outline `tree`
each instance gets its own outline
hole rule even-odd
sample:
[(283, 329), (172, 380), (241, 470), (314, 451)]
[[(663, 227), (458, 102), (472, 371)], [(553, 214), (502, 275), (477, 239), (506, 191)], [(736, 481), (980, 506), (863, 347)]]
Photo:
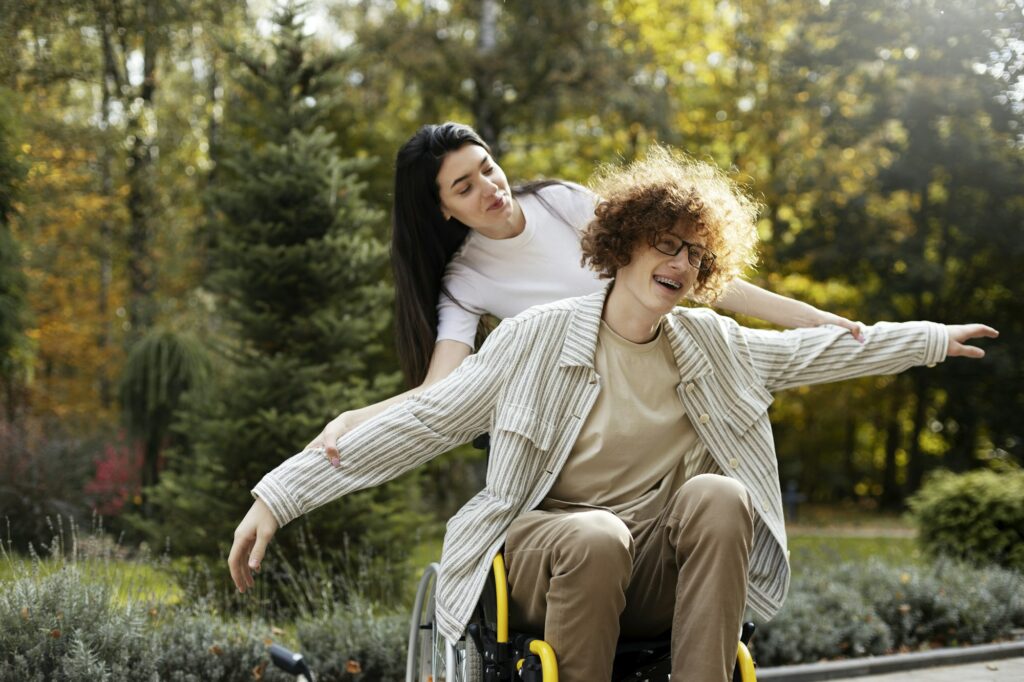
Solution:
[[(179, 428), (191, 445), (178, 451), (150, 498), (164, 522), (148, 525), (150, 533), (171, 535), (176, 549), (213, 555), (226, 540), (249, 500), (248, 491), (268, 470), (303, 446), (336, 412), (377, 400), (396, 386), (397, 375), (375, 376), (367, 367), (383, 349), (391, 291), (382, 281), (386, 249), (373, 233), (383, 215), (367, 207), (358, 175), (368, 162), (341, 158), (331, 135), (318, 124), (330, 109), (341, 58), (334, 54), (313, 55), (302, 26), (301, 7), (292, 5), (278, 11), (270, 47), (262, 52), (239, 45), (227, 45), (240, 66), (240, 90), (226, 116), (223, 159), (211, 200), (220, 217), (211, 247), (210, 289), (215, 292), (224, 330), (216, 387), (205, 401), (192, 394)], [(387, 542), (412, 527), (406, 491), (398, 498), (387, 490), (355, 496), (312, 520), (319, 542), (341, 544), (342, 536), (375, 542), (380, 550), (398, 551), (402, 544)]]
[(19, 184), (23, 176), (23, 167), (19, 161), (15, 147), (15, 109), (10, 103), (14, 98), (13, 94), (0, 84), (0, 381), (5, 418), (10, 423), (14, 422), (24, 401), (18, 394), (23, 385), (27, 339), (24, 335), (26, 318), (25, 279), (22, 269), (21, 247), (11, 230)]
[[(817, 229), (798, 232), (780, 257), (806, 263), (811, 277), (836, 279), (855, 285), (863, 295), (862, 312), (868, 318), (927, 319), (954, 323), (970, 315), (1001, 329), (1005, 335), (992, 349), (984, 365), (967, 368), (953, 362), (937, 370), (910, 372), (891, 384), (888, 404), (875, 446), (884, 453), (884, 497), (894, 504), (906, 491), (918, 488), (923, 473), (942, 459), (952, 468), (965, 469), (991, 457), (1022, 456), (1019, 424), (1021, 367), (1010, 360), (1019, 353), (1020, 303), (1013, 274), (1024, 266), (1019, 236), (1024, 212), (1021, 196), (1024, 160), (1019, 141), (1024, 112), (1014, 100), (1020, 77), (1020, 39), (1024, 32), (1020, 3), (1013, 1), (931, 3), (924, 0), (906, 3), (896, 12), (884, 3), (832, 4), (814, 20), (831, 40), (814, 50), (804, 47), (805, 66), (823, 74), (809, 90), (810, 99), (821, 102), (827, 134), (821, 142), (848, 163), (818, 176), (843, 199), (817, 204), (811, 222)], [(826, 84), (841, 84), (841, 95), (828, 97)]]

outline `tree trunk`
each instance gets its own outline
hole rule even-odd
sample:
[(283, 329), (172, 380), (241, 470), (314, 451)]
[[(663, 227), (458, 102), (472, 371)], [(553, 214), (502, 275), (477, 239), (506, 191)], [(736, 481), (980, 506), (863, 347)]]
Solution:
[(902, 442), (902, 431), (899, 416), (899, 412), (902, 401), (902, 392), (898, 387), (894, 387), (890, 408), (886, 417), (885, 434), (885, 453), (884, 468), (882, 474), (882, 489), (881, 503), (882, 507), (888, 509), (898, 509), (901, 497), (897, 481), (897, 472), (898, 464), (896, 458), (897, 452)]
[(500, 107), (494, 106), (494, 95), (492, 91), (492, 73), (488, 66), (493, 56), (497, 43), (497, 22), (500, 9), (496, 0), (481, 0), (481, 14), (477, 46), (477, 63), (474, 76), (476, 83), (476, 95), (473, 107), (474, 126), (484, 141), (490, 145), (496, 159), (501, 153), (501, 141)]
[(929, 386), (929, 380), (925, 372), (917, 371), (914, 375), (915, 406), (908, 453), (908, 470), (907, 491), (911, 494), (920, 488), (926, 469), (926, 464), (921, 447), (921, 435), (927, 427), (926, 423)]
[[(100, 324), (97, 341), (101, 357), (105, 357), (112, 338), (112, 321), (110, 315), (110, 292), (112, 280), (112, 254), (113, 228), (109, 210), (105, 210), (99, 225), (99, 241), (97, 255), (99, 262), (99, 289), (97, 302)], [(105, 132), (111, 129), (111, 106), (112, 100), (119, 87), (119, 79), (110, 44), (109, 25), (101, 19), (103, 38), (102, 113)], [(101, 193), (109, 208), (114, 202), (113, 180), (111, 171), (112, 157), (109, 144), (104, 144), (100, 155)], [(104, 361), (100, 371), (99, 383), (101, 404), (104, 409), (109, 409), (113, 401), (109, 362)]]
[(156, 127), (153, 99), (156, 88), (155, 75), (157, 56), (157, 40), (155, 23), (157, 16), (155, 0), (147, 0), (145, 8), (146, 14), (143, 36), (143, 81), (139, 89), (138, 98), (142, 103), (138, 113), (130, 121), (129, 134), (134, 138), (130, 152), (128, 174), (129, 194), (127, 199), (130, 222), (128, 241), (129, 253), (128, 271), (129, 275), (129, 318), (133, 338), (138, 338), (153, 324), (156, 314), (154, 296), (156, 272), (152, 252), (153, 230), (152, 220), (153, 206), (153, 158), (155, 143), (148, 130)]
[(845, 499), (851, 499), (856, 498), (851, 489), (857, 483), (858, 473), (855, 462), (857, 423), (852, 410), (847, 410), (845, 426), (843, 455), (844, 475), (846, 484), (843, 490), (839, 491), (838, 497)]

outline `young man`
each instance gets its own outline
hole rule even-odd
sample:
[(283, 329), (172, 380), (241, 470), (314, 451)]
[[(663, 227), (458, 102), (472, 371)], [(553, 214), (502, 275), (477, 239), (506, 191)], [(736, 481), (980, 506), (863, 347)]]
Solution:
[(603, 198), (583, 244), (586, 261), (613, 282), (605, 292), (530, 309), (498, 326), (479, 351), (448, 378), (345, 435), (337, 444), (342, 458), (331, 465), (317, 451), (300, 452), (265, 477), (252, 492), (258, 498), (236, 531), (228, 565), (239, 591), (249, 588), (275, 530), (303, 513), (343, 495), (384, 482), (487, 430), (492, 435), (486, 485), (447, 525), (436, 613), (442, 634), (453, 640), (461, 635), (481, 591), (493, 554), (504, 545), (511, 589), (513, 624), (542, 632), (558, 655), (561, 680), (609, 680), (615, 642), (620, 633), (642, 637), (673, 629), (673, 675), (679, 679), (724, 682), (731, 674), (744, 605), (768, 619), (781, 607), (790, 579), (775, 453), (768, 413), (774, 390), (935, 364), (949, 356), (981, 357), (984, 352), (963, 342), (998, 333), (984, 325), (880, 324), (867, 328), (863, 344), (838, 327), (779, 332), (747, 329), (709, 310), (675, 307), (686, 291), (710, 298), (754, 259), (756, 207), (717, 169), (657, 149), (643, 161), (605, 173), (598, 189)]

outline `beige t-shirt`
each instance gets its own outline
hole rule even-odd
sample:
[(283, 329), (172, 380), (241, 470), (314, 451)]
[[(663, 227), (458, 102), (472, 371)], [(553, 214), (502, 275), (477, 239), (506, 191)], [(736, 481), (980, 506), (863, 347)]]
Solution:
[(675, 390), (681, 379), (666, 333), (660, 328), (653, 340), (638, 345), (622, 337), (601, 321), (594, 366), (602, 379), (602, 390), (582, 429), (566, 463), (540, 509), (559, 509), (578, 505), (608, 508), (630, 525), (655, 517), (667, 503), (670, 496), (692, 475), (690, 470), (704, 449)]

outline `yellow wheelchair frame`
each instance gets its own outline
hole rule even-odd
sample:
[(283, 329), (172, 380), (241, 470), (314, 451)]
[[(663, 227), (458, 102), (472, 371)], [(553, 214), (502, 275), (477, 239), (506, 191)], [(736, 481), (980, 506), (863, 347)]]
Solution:
[[(552, 647), (541, 639), (510, 631), (507, 575), (502, 554), (498, 552), (492, 563), (493, 585), (489, 585), (465, 636), (456, 644), (446, 642), (438, 635), (434, 613), (434, 587), (439, 568), (436, 563), (427, 567), (421, 580), (411, 621), (406, 682), (558, 682), (557, 656)], [(667, 680), (670, 670), (669, 641), (635, 643), (629, 651), (636, 656), (633, 664), (619, 670), (612, 680)], [(753, 623), (745, 623), (738, 645), (736, 666), (733, 675), (733, 682), (756, 682), (755, 666), (747, 646), (754, 629)], [(488, 594), (493, 586), (493, 600)]]

